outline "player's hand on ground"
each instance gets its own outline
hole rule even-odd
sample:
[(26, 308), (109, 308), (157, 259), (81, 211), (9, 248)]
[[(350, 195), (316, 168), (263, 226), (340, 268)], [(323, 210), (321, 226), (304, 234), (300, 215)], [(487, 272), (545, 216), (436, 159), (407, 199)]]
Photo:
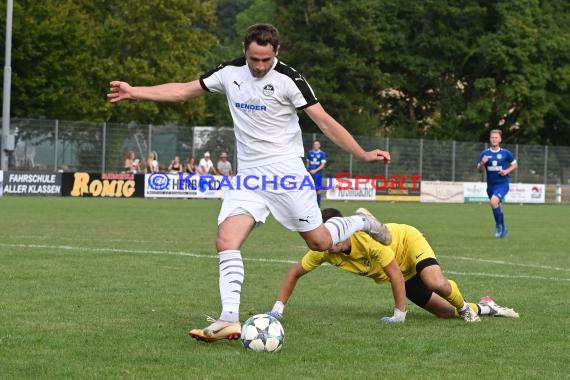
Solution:
[(269, 315), (279, 320), (280, 319), (282, 318), (282, 314), (277, 311), (273, 310), (265, 313), (265, 314)]
[(131, 99), (136, 99), (132, 94), (132, 87), (127, 82), (115, 81), (111, 81), (110, 84), (110, 91), (107, 95), (111, 102), (117, 102), (122, 100)]
[(386, 316), (381, 318), (382, 321), (386, 323), (401, 323), (405, 322), (406, 315), (407, 313), (406, 311), (402, 311), (396, 308), (394, 310), (394, 315), (391, 317)]

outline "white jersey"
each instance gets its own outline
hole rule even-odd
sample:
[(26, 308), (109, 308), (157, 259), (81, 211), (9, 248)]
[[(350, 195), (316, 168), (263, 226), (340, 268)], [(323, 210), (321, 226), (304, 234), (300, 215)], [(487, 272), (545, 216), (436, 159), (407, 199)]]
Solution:
[(242, 57), (233, 61), (222, 64), (215, 69), (201, 76), (200, 83), (203, 89), (209, 92), (218, 92), (226, 95), (234, 124), (234, 131), (236, 139), (237, 161), (239, 170), (283, 161), (287, 159), (304, 157), (304, 151), (302, 137), (297, 110), (301, 110), (318, 102), (310, 86), (298, 72), (276, 59), (272, 69), (262, 78), (253, 78), (247, 65), (246, 58)]

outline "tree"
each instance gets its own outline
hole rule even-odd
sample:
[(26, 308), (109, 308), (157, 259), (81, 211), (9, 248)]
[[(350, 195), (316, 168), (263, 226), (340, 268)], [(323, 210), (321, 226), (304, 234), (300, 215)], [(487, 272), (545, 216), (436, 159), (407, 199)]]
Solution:
[(106, 120), (127, 122), (134, 120), (147, 123), (178, 122), (184, 124), (201, 119), (205, 111), (204, 101), (193, 102), (192, 106), (141, 102), (132, 102), (118, 107), (110, 105), (105, 98), (110, 80), (121, 79), (139, 85), (148, 85), (170, 81), (187, 81), (195, 78), (204, 67), (210, 47), (217, 42), (211, 31), (215, 25), (215, 2), (194, 0), (142, 0), (135, 3), (115, 0), (102, 2), (63, 0), (49, 0), (41, 1), (17, 0), (14, 5), (13, 50), (13, 115), (23, 117), (102, 121)]
[[(383, 75), (380, 69), (380, 49), (383, 37), (377, 26), (383, 22), (379, 1), (367, 0), (333, 1), (329, 2), (293, 0), (295, 1), (277, 1), (276, 23), (281, 33), (283, 42), (280, 57), (286, 63), (296, 68), (305, 76), (317, 95), (329, 112), (354, 133), (368, 135), (378, 133), (374, 126), (378, 125), (377, 104), (377, 94), (382, 87)], [(307, 132), (317, 132), (316, 127), (302, 114), (302, 124)]]

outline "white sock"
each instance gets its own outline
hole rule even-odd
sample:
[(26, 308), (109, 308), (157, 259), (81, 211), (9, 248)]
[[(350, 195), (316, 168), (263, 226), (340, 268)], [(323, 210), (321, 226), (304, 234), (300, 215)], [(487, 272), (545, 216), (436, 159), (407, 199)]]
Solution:
[(369, 224), (364, 217), (355, 215), (348, 217), (335, 217), (331, 218), (324, 223), (324, 226), (329, 230), (332, 240), (332, 244), (333, 246), (340, 242), (346, 240), (353, 234), (358, 231), (365, 230), (370, 228)]
[(244, 281), (244, 268), (240, 250), (227, 250), (219, 253), (219, 287), (222, 305), (222, 312), (219, 318), (227, 321), (234, 322), (239, 321), (239, 311), (241, 291), (242, 285)]
[(463, 305), (459, 310), (458, 309), (459, 314), (464, 314), (468, 309), (469, 311), (470, 307), (465, 301)]

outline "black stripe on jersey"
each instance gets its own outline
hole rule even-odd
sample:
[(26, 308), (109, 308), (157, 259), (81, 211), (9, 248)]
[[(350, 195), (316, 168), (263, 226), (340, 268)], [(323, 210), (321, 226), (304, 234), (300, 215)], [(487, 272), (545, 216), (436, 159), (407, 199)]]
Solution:
[(318, 101), (312, 91), (305, 79), (301, 74), (294, 69), (280, 61), (279, 60), (274, 69), (278, 72), (290, 78), (291, 78), (302, 94), (308, 104), (298, 108), (300, 110), (315, 104), (319, 102)]
[(205, 73), (200, 76), (199, 81), (202, 88), (206, 91), (211, 92), (207, 87), (204, 82), (203, 79), (204, 79), (210, 76), (216, 72), (227, 66), (234, 66), (238, 67), (246, 65), (246, 59), (244, 55), (243, 57), (237, 58), (233, 60), (222, 63), (216, 67), (216, 68)]

